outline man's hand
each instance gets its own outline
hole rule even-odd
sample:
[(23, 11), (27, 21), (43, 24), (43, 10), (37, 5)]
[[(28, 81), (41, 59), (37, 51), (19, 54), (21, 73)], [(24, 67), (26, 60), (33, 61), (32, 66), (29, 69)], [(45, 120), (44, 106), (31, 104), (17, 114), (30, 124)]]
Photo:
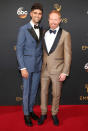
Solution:
[(22, 77), (26, 78), (27, 79), (29, 75), (28, 71), (26, 70), (28, 69), (25, 69), (21, 70), (21, 73)]
[(66, 78), (66, 74), (62, 73), (61, 73), (59, 77), (59, 81), (63, 82)]

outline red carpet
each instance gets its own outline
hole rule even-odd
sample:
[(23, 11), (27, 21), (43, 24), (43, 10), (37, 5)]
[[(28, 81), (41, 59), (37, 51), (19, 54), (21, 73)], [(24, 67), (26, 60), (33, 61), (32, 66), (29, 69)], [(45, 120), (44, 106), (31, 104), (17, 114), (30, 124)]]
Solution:
[[(0, 131), (47, 131), (45, 130), (52, 131), (88, 131), (88, 105), (66, 105), (62, 106), (61, 104), (60, 109), (60, 110), (58, 114), (58, 117), (60, 121), (60, 125), (57, 127), (53, 125), (51, 117), (51, 113), (50, 110), (51, 106), (48, 106), (48, 117), (44, 124), (45, 125), (38, 126), (36, 121), (33, 121), (34, 126), (32, 127), (27, 127), (24, 122), (23, 117), (22, 107), (20, 106), (1, 106), (0, 109)], [(39, 117), (40, 115), (40, 108), (39, 106), (35, 106), (34, 110)]]

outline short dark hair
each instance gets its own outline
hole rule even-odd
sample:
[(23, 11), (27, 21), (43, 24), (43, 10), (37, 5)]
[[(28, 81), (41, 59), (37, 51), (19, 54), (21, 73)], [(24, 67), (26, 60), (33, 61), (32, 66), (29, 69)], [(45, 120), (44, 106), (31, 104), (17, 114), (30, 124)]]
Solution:
[(31, 12), (32, 11), (36, 9), (38, 9), (42, 11), (43, 13), (43, 8), (41, 4), (39, 3), (34, 3), (31, 8)]

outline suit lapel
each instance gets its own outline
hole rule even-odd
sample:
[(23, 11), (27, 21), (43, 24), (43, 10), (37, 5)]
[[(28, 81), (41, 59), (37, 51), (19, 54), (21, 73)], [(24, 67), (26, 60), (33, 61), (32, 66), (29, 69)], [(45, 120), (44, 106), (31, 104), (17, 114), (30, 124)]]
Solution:
[(46, 45), (44, 37), (43, 39), (43, 43), (45, 51), (46, 51), (47, 55), (49, 55)]
[(38, 42), (38, 38), (32, 26), (30, 29), (28, 29), (29, 32), (36, 41), (37, 42)]
[(45, 50), (47, 54), (48, 55), (49, 55), (46, 45), (46, 43), (44, 37), (45, 33), (49, 30), (49, 26), (48, 28), (44, 30), (43, 35), (43, 45)]
[(28, 28), (27, 29), (28, 31), (31, 35), (36, 41), (38, 44), (42, 38), (43, 30), (41, 26), (39, 29), (40, 34), (39, 38), (39, 40), (35, 31), (31, 25), (32, 24), (28, 23)]
[(49, 53), (48, 52), (46, 45), (45, 39), (43, 39), (44, 48), (46, 52), (48, 55), (52, 53), (56, 48), (57, 46), (62, 33), (62, 29), (60, 28), (58, 32), (54, 42)]
[(38, 40), (38, 44), (41, 40), (43, 35), (43, 28), (41, 26), (39, 29), (40, 35)]
[(62, 29), (60, 28), (58, 32), (54, 42), (50, 50), (49, 54), (51, 54), (56, 48), (60, 39), (62, 33)]

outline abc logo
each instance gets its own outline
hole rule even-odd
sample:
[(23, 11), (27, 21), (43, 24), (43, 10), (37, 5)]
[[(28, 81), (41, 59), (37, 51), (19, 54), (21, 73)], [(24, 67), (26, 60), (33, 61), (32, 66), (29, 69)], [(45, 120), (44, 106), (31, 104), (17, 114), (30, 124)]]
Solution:
[(23, 19), (27, 17), (28, 12), (26, 11), (25, 11), (24, 7), (20, 7), (17, 11), (17, 15), (20, 16), (18, 17)]
[(87, 73), (88, 71), (88, 63), (86, 63), (84, 67), (84, 68), (86, 71)]

